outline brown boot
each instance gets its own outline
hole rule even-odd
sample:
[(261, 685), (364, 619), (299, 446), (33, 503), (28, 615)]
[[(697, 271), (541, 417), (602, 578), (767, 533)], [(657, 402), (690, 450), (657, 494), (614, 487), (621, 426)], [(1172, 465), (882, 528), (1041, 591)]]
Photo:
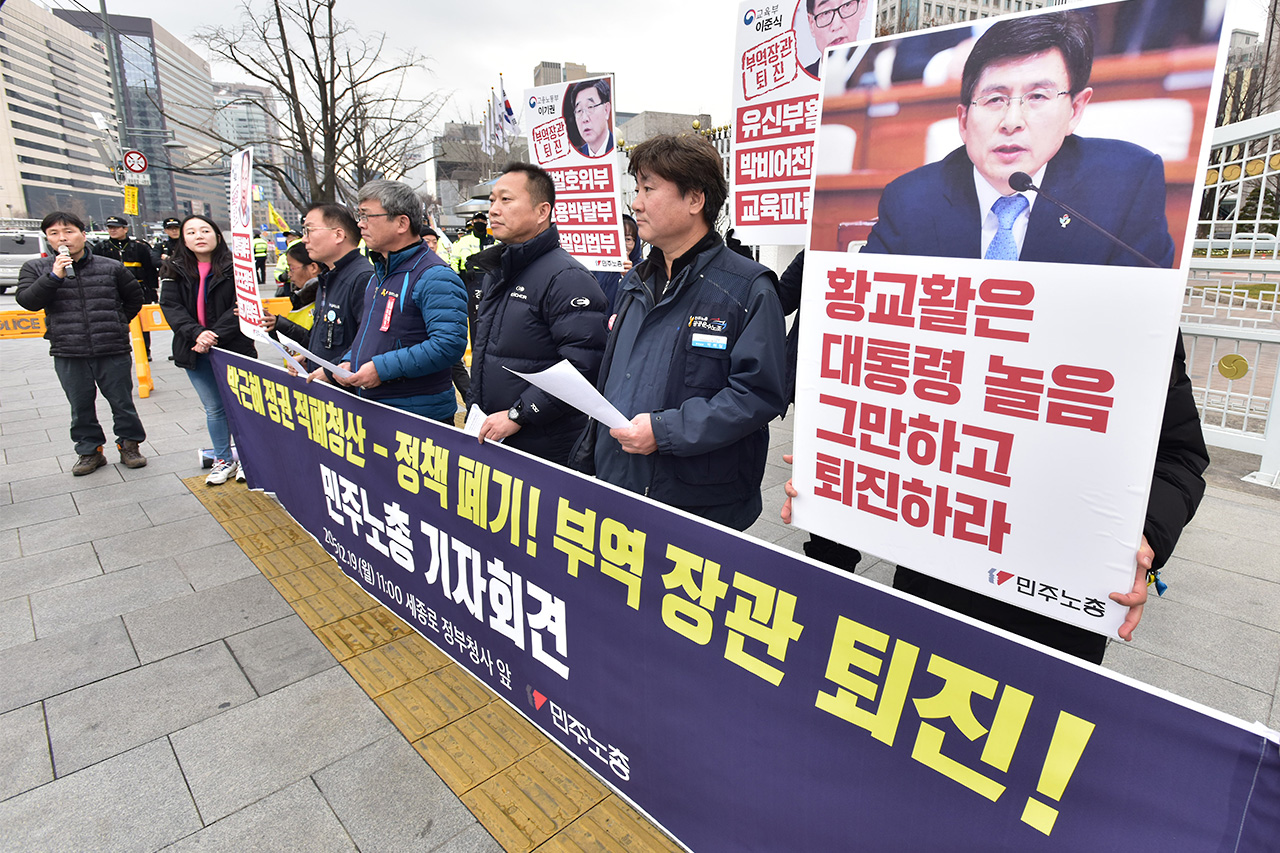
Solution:
[(74, 476), (84, 476), (108, 464), (106, 458), (102, 452), (102, 447), (98, 447), (93, 453), (80, 455), (77, 461), (72, 468), (72, 472)]
[(145, 467), (147, 463), (146, 458), (139, 452), (139, 442), (131, 440), (122, 440), (117, 443), (121, 463), (128, 468), (133, 469)]

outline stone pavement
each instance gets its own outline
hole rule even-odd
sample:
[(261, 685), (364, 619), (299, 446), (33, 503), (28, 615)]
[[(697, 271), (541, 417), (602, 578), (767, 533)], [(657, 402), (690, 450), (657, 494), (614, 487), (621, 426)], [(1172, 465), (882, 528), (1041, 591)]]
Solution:
[[(196, 451), (207, 443), (203, 413), (186, 376), (165, 360), (154, 363), (155, 391), (138, 405), (150, 438), (142, 447), (150, 463), (137, 471), (113, 464), (85, 477), (73, 478), (68, 409), (42, 340), (4, 341), (0, 396), (0, 839), (2, 850), (393, 850), (492, 851), (503, 849), (341, 665), (182, 480), (200, 474)], [(1113, 643), (1106, 665), (1121, 673), (1242, 718), (1280, 728), (1280, 492), (1238, 482), (1257, 457), (1215, 450), (1208, 496), (1165, 573), (1171, 589), (1149, 607), (1134, 644)], [(775, 521), (787, 470), (780, 459), (791, 438), (787, 420), (777, 427), (766, 480), (765, 515), (749, 532), (796, 551), (806, 536)], [(858, 572), (885, 582), (892, 567), (867, 555)], [(168, 333), (154, 333), (154, 351), (168, 353)]]

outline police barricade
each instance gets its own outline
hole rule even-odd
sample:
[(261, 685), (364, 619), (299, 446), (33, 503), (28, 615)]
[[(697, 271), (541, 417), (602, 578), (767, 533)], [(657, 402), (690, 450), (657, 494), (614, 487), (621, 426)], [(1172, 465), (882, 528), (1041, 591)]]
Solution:
[[(148, 398), (154, 386), (142, 336), (142, 332), (168, 331), (169, 327), (159, 304), (151, 303), (143, 306), (138, 315), (133, 318), (129, 325), (132, 353), (134, 357), (139, 398)], [(0, 312), (0, 339), (41, 337), (45, 334), (44, 311), (30, 312), (21, 310)], [(273, 313), (285, 313), (292, 307), (289, 298), (273, 298), (263, 300), (264, 306)]]
[(469, 671), (683, 844), (696, 851), (879, 849), (1156, 850), (1271, 850), (1280, 834), (1280, 758), (1277, 735), (958, 618), (889, 590), (533, 458), (320, 383), (309, 384), (267, 364), (215, 350), (213, 356), (250, 487), (268, 490), (365, 590)]

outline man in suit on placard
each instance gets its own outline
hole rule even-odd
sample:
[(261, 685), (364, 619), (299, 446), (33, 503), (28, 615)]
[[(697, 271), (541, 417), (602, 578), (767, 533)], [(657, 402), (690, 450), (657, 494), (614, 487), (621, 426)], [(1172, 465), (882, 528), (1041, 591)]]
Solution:
[(1020, 171), (1030, 176), (1034, 186), (1080, 212), (1160, 267), (1173, 266), (1174, 247), (1166, 222), (1164, 166), (1157, 154), (1120, 140), (1078, 137), (1074, 133), (1094, 92), (1088, 85), (1093, 59), (1093, 35), (1084, 17), (1075, 11), (999, 21), (977, 40), (964, 68), (958, 118), (963, 145), (938, 162), (915, 169), (890, 183), (881, 195), (878, 220), (863, 251), (877, 253), (1134, 266), (1147, 265), (1141, 256), (1111, 241), (1034, 191), (1014, 192), (1009, 177)]

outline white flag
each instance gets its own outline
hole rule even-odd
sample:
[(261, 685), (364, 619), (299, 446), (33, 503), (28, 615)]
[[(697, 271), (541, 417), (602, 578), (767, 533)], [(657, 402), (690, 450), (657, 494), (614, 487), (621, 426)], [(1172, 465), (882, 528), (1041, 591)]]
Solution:
[(505, 112), (499, 100), (497, 92), (491, 89), (491, 112), (493, 116), (494, 137), (496, 145), (509, 152), (510, 146), (506, 130)]
[(488, 156), (494, 155), (494, 135), (493, 130), (494, 124), (492, 115), (490, 110), (486, 108), (482, 126), (481, 143), (482, 152)]
[(520, 136), (521, 131), (516, 120), (515, 114), (511, 104), (505, 92), (505, 86), (500, 73), (500, 88), (502, 111), (501, 115), (506, 126), (506, 131), (508, 138), (513, 140)]

